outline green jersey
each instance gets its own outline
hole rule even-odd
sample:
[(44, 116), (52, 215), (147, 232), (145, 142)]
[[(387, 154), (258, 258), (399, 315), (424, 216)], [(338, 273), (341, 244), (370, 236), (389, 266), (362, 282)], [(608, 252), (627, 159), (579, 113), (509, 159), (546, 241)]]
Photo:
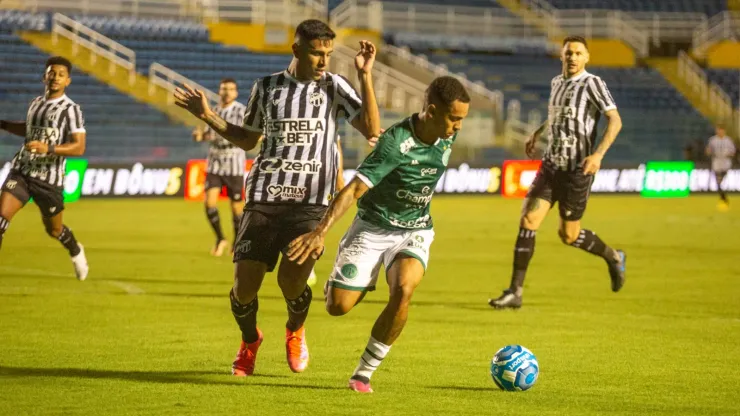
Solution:
[(456, 134), (448, 139), (439, 139), (432, 145), (426, 144), (417, 138), (414, 131), (414, 120), (418, 119), (418, 114), (414, 115), (394, 125), (382, 134), (374, 150), (366, 158), (357, 170), (357, 175), (370, 189), (358, 202), (358, 214), (361, 219), (377, 226), (387, 229), (430, 229), (434, 226), (429, 212), (431, 199), (438, 182), (445, 170), (451, 153), (451, 147), (456, 138)]

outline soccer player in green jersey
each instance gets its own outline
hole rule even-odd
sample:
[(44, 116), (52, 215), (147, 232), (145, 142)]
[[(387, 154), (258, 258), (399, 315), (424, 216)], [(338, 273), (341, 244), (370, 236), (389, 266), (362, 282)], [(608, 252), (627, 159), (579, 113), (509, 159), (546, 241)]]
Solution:
[(381, 136), (376, 146), (359, 167), (356, 175), (331, 203), (326, 214), (315, 230), (292, 240), (287, 254), (291, 260), (300, 264), (310, 258), (316, 259), (323, 253), (325, 236), (333, 224), (357, 201), (358, 212), (350, 228), (341, 240), (333, 271), (325, 287), (327, 311), (334, 316), (344, 315), (362, 300), (367, 291), (374, 290), (381, 265), (385, 267), (390, 294), (388, 304), (375, 322), (369, 341), (349, 382), (349, 387), (357, 392), (371, 393), (370, 378), (402, 331), (407, 319), (410, 300), (415, 289), (421, 281), (428, 264), (430, 246), (434, 238), (433, 225), (429, 206), (435, 189), (448, 164), (452, 146), (468, 112), (470, 97), (461, 83), (455, 77), (445, 76), (434, 80), (426, 90), (424, 106), (421, 112), (405, 119), (386, 130)]

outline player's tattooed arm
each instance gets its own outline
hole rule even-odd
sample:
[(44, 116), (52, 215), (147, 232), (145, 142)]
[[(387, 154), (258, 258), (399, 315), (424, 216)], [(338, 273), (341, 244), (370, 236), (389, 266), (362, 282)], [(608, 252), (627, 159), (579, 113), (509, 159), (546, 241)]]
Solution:
[(368, 186), (356, 176), (337, 196), (330, 205), (325, 215), (315, 230), (299, 237), (294, 240), (289, 244), (287, 254), (290, 260), (302, 264), (307, 260), (309, 256), (316, 259), (320, 256), (324, 249), (324, 240), (326, 235), (334, 223), (340, 219), (353, 204), (369, 190)]
[(10, 121), (0, 120), (0, 129), (6, 131), (10, 133), (18, 136), (25, 137), (26, 131), (26, 121)]
[(374, 64), (377, 51), (375, 45), (371, 42), (364, 40), (360, 42), (360, 48), (355, 58), (355, 65), (361, 86), (362, 105), (360, 115), (352, 121), (352, 125), (368, 139), (376, 138), (381, 134), (379, 110), (373, 85), (372, 70)]
[(595, 174), (600, 169), (601, 161), (608, 150), (615, 140), (622, 127), (621, 117), (616, 109), (612, 109), (605, 113), (608, 121), (607, 127), (603, 137), (600, 143), (593, 154), (585, 158), (583, 162), (583, 170), (585, 174)]
[(240, 126), (229, 123), (222, 118), (210, 109), (207, 98), (202, 91), (193, 89), (189, 85), (184, 84), (183, 88), (177, 88), (174, 94), (176, 105), (187, 110), (196, 117), (203, 121), (216, 133), (235, 145), (245, 150), (251, 150), (256, 146), (262, 135), (260, 132), (256, 132), (250, 131)]

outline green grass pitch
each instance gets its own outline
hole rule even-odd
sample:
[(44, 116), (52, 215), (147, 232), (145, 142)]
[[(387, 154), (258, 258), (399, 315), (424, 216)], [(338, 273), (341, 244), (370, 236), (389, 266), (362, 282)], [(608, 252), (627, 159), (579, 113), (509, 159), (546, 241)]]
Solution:
[[(595, 196), (591, 201), (583, 225), (597, 232), (606, 242), (628, 252), (628, 280), (621, 293), (612, 294), (604, 261), (558, 242), (555, 210), (540, 230), (526, 286), (524, 306), (520, 311), (493, 311), (485, 302), (508, 284), (520, 202), (498, 198), (438, 196), (431, 205), (437, 228), (428, 272), (414, 298), (407, 327), (372, 380), (376, 394), (363, 396), (345, 388), (374, 322), (388, 295), (385, 283), (346, 317), (331, 317), (323, 310), (321, 287), (331, 267), (337, 243), (352, 217), (349, 213), (329, 236), (327, 254), (316, 267), (320, 277), (306, 331), (312, 360), (305, 374), (291, 374), (285, 361), (284, 338), (285, 306), (273, 275), (267, 277), (261, 293), (259, 324), (265, 335), (254, 377), (237, 380), (228, 373), (240, 339), (228, 306), (233, 267), (228, 257), (213, 259), (207, 254), (213, 239), (200, 204), (171, 200), (87, 200), (67, 206), (66, 221), (86, 248), (92, 271), (86, 283), (75, 281), (66, 252), (44, 233), (36, 207), (29, 206), (13, 220), (0, 253), (0, 415), (83, 415), (156, 414), (193, 415), (287, 414), (356, 415), (402, 414), (633, 415), (712, 415), (740, 413), (740, 208), (722, 214), (715, 210), (715, 196), (672, 200), (648, 200), (633, 196)], [(489, 362), (496, 349), (511, 343), (523, 344), (537, 354), (541, 369), (539, 381), (529, 392), (500, 393), (489, 376)], [(225, 204), (221, 211), (224, 228), (232, 223)]]

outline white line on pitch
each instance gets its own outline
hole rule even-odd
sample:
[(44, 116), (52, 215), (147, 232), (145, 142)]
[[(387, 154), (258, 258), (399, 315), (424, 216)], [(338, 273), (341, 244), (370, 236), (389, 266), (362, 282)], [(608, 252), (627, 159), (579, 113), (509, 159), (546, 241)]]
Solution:
[[(75, 276), (70, 273), (61, 273), (38, 269), (12, 267), (6, 266), (0, 266), (0, 272), (6, 272), (16, 274), (37, 276), (38, 275), (69, 278), (74, 278)], [(131, 284), (113, 280), (103, 280), (102, 282), (115, 287), (124, 291), (128, 294), (134, 295), (143, 294), (146, 292), (137, 286)], [(92, 281), (95, 281), (93, 277)]]

